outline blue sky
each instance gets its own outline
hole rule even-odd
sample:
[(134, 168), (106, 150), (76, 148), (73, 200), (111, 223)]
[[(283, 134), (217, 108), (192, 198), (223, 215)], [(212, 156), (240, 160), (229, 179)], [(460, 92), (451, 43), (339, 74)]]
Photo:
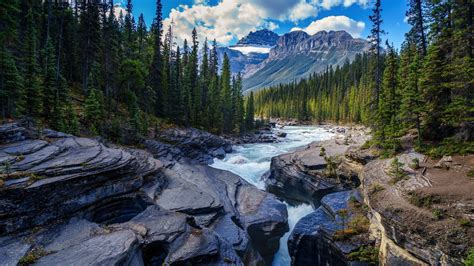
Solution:
[[(357, 37), (365, 38), (369, 35), (371, 24), (368, 17), (371, 13), (371, 0), (366, 0), (162, 0), (163, 6), (163, 15), (165, 19), (165, 26), (169, 25), (172, 17), (175, 24), (175, 33), (178, 45), (184, 38), (188, 38), (193, 27), (197, 27), (201, 42), (206, 37), (211, 39), (216, 38), (221, 45), (233, 44), (240, 38), (252, 30), (264, 28), (269, 28), (280, 34), (284, 34), (295, 28), (304, 30), (311, 34), (320, 30), (346, 30)], [(385, 0), (383, 4), (384, 29), (388, 32), (386, 39), (394, 43), (396, 47), (400, 46), (409, 27), (404, 21), (407, 5), (407, 1), (393, 0)], [(134, 0), (134, 17), (143, 12), (148, 26), (150, 25), (155, 13), (155, 0)], [(126, 0), (121, 0), (122, 4)]]

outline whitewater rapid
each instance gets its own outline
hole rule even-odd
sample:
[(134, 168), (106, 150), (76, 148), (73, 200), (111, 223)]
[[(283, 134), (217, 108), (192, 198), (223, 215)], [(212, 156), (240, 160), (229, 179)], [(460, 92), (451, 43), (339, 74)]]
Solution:
[[(275, 131), (279, 131), (287, 133), (287, 137), (283, 139), (278, 143), (265, 143), (238, 145), (233, 147), (233, 152), (228, 154), (224, 160), (215, 159), (211, 167), (232, 172), (240, 176), (250, 183), (263, 190), (265, 189), (265, 185), (261, 177), (270, 169), (271, 159), (276, 156), (294, 151), (315, 141), (323, 141), (333, 138), (335, 135), (318, 126), (289, 126), (282, 129), (275, 129)], [(289, 236), (295, 225), (300, 219), (313, 211), (310, 205), (304, 204), (299, 206), (294, 207), (287, 205), (288, 210), (290, 231), (281, 238), (280, 243), (280, 248), (275, 256), (273, 266), (285, 266), (290, 265), (290, 259), (287, 247), (287, 241)]]

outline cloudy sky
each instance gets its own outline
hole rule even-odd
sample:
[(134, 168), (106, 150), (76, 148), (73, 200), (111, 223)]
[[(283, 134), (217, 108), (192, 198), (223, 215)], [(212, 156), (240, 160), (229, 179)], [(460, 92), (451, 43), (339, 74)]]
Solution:
[[(169, 25), (173, 20), (175, 25), (175, 33), (179, 44), (184, 38), (188, 38), (192, 30), (196, 26), (201, 42), (206, 37), (210, 39), (216, 39), (222, 45), (234, 44), (237, 40), (246, 35), (251, 31), (264, 28), (270, 29), (281, 35), (293, 30), (304, 30), (311, 34), (324, 30), (346, 30), (355, 37), (367, 38), (371, 25), (368, 17), (371, 13), (371, 0), (162, 0), (164, 9), (165, 26)], [(408, 26), (404, 21), (406, 9), (406, 0), (388, 0), (383, 2), (384, 29), (389, 33), (386, 37), (399, 48)], [(155, 0), (134, 0), (134, 17), (143, 13), (149, 26), (154, 16)]]

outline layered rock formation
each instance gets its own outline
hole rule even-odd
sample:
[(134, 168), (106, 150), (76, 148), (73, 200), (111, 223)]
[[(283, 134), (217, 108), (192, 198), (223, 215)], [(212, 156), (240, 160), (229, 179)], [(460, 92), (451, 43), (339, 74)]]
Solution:
[(167, 129), (169, 130), (159, 131), (154, 140), (145, 140), (145, 146), (152, 152), (155, 157), (168, 161), (191, 161), (202, 164), (211, 164), (214, 158), (224, 158), (226, 154), (232, 152), (232, 146), (230, 142), (220, 137), (201, 130), (190, 128), (183, 129), (177, 128)]
[[(0, 151), (1, 179), (0, 190), (0, 260), (2, 265), (30, 264), (47, 265), (152, 265), (211, 264), (257, 265), (270, 262), (278, 247), (279, 238), (288, 230), (286, 207), (272, 196), (255, 188), (234, 174), (204, 166), (194, 166), (174, 161), (166, 167), (146, 151), (117, 147), (113, 148), (91, 139), (76, 137), (48, 130), (41, 132), (26, 129), (16, 124), (0, 125)], [(170, 159), (187, 157), (174, 151), (164, 154)], [(191, 142), (211, 146), (217, 143), (202, 139)], [(174, 141), (186, 138), (178, 134)], [(178, 148), (186, 152), (187, 145)], [(197, 153), (196, 158), (200, 158), (201, 154)]]
[[(354, 230), (348, 226), (349, 222), (359, 215), (351, 204), (361, 204), (362, 198), (357, 190), (352, 190), (343, 192), (333, 193), (326, 196), (322, 199), (321, 206), (314, 212), (301, 219), (296, 225), (288, 241), (288, 246), (293, 265), (345, 265), (350, 264), (365, 265), (369, 265), (372, 261), (357, 261), (358, 257), (354, 256), (355, 252), (361, 249), (372, 246), (374, 241), (371, 241), (368, 235), (368, 219), (367, 222), (367, 231), (361, 232), (354, 232), (349, 230)], [(344, 238), (343, 233), (349, 235)]]
[[(357, 172), (351, 171), (351, 164), (356, 163), (351, 160), (341, 157), (349, 148), (359, 146), (363, 144), (368, 137), (361, 128), (360, 130), (347, 130), (346, 135), (341, 134), (334, 139), (326, 141), (313, 143), (309, 145), (301, 150), (291, 153), (282, 155), (272, 158), (271, 167), (270, 171), (265, 178), (266, 187), (268, 191), (290, 202), (305, 202), (317, 207), (322, 197), (330, 193), (347, 190), (352, 188), (358, 186)], [(334, 173), (330, 173), (326, 170), (328, 162), (334, 165)]]
[(380, 251), (381, 260), (384, 265), (404, 264), (409, 265), (461, 265), (468, 251), (474, 244), (474, 229), (472, 225), (474, 221), (474, 181), (467, 176), (467, 171), (474, 165), (473, 156), (461, 157), (460, 156), (439, 162), (428, 159), (424, 155), (412, 152), (408, 152), (398, 157), (404, 174), (402, 178), (396, 178), (391, 172), (393, 168), (393, 160), (376, 160), (367, 164), (361, 173), (365, 201), (369, 206), (374, 232), (380, 239)]
[[(303, 150), (275, 158), (272, 162), (272, 171), (267, 181), (270, 190), (276, 192), (283, 197), (285, 191), (289, 191), (290, 200), (312, 202), (317, 208), (319, 203), (315, 199), (322, 198), (321, 205), (316, 211), (300, 220), (294, 230), (288, 244), (293, 265), (363, 265), (378, 260), (380, 265), (461, 265), (470, 248), (474, 245), (474, 193), (474, 182), (467, 174), (474, 166), (474, 156), (448, 156), (438, 160), (432, 160), (423, 155), (409, 150), (398, 156), (398, 162), (393, 159), (379, 159), (375, 149), (363, 149), (355, 145), (348, 147), (347, 142), (352, 142), (342, 138), (331, 142), (313, 143)], [(340, 209), (347, 209), (351, 192), (332, 192), (345, 189), (344, 180), (361, 180), (361, 195), (365, 203), (363, 215), (355, 216), (349, 211), (347, 231), (342, 230)], [(326, 157), (343, 153), (338, 159), (322, 161), (321, 150), (322, 146)], [(336, 178), (329, 179), (323, 175), (335, 166)], [(358, 226), (363, 219), (370, 226), (370, 230)], [(349, 131), (343, 134), (355, 135)]]

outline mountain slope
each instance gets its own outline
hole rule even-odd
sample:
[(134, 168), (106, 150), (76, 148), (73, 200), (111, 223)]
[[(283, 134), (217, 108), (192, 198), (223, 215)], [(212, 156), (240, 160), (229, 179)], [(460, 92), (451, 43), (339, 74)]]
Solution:
[(322, 72), (329, 66), (334, 66), (343, 64), (347, 60), (352, 61), (357, 54), (367, 51), (369, 48), (369, 43), (365, 40), (353, 38), (351, 35), (344, 31), (319, 32), (312, 36), (302, 31), (297, 31), (286, 34), (279, 38), (277, 45), (270, 52), (269, 57), (258, 65), (248, 66), (246, 69), (244, 83), (244, 90), (254, 90), (270, 86), (297, 81), (310, 75), (310, 74)]
[(266, 29), (265, 29), (254, 32), (251, 32), (240, 40), (237, 44), (229, 47), (219, 47), (218, 50), (219, 64), (221, 67), (224, 55), (227, 52), (231, 66), (231, 70), (233, 74), (242, 73), (246, 73), (248, 68), (258, 65), (268, 58), (270, 51), (277, 43), (279, 39), (279, 35)]

